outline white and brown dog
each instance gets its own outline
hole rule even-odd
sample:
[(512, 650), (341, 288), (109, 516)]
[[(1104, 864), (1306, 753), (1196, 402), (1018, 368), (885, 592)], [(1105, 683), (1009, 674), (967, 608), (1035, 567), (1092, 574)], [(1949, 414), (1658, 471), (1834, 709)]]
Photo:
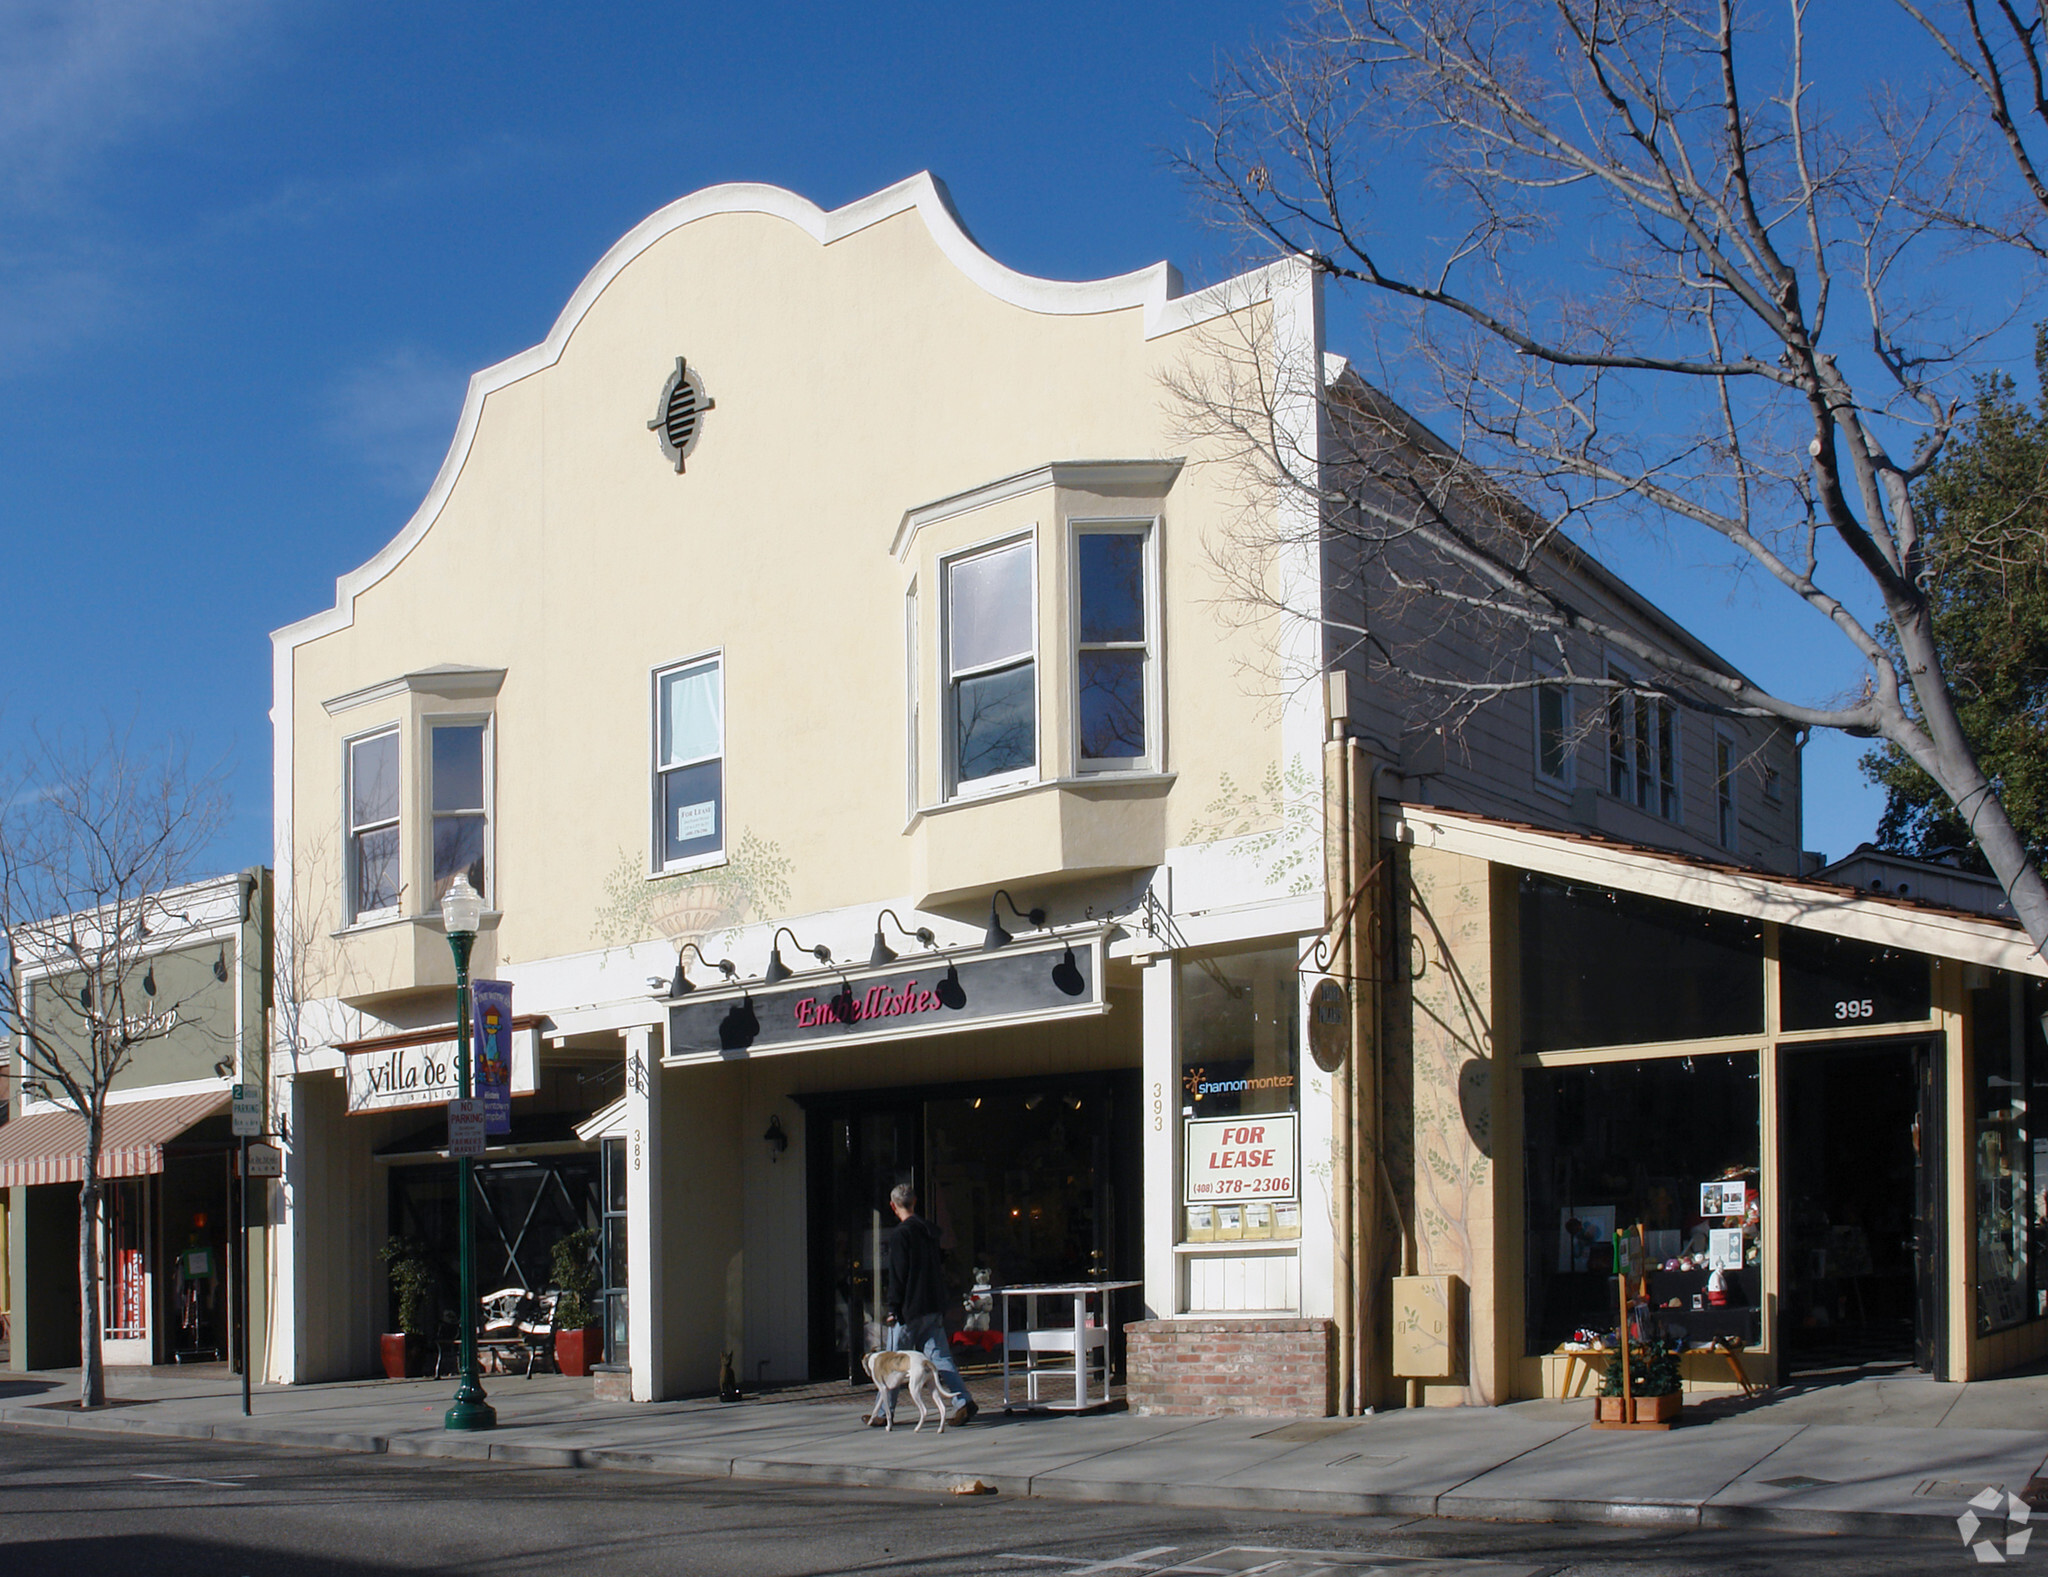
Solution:
[(870, 1351), (863, 1360), (866, 1371), (877, 1386), (877, 1401), (869, 1416), (870, 1422), (880, 1417), (888, 1430), (893, 1430), (893, 1393), (901, 1388), (918, 1409), (918, 1432), (925, 1426), (928, 1395), (938, 1418), (938, 1432), (943, 1434), (946, 1422), (947, 1400), (937, 1371), (920, 1351)]

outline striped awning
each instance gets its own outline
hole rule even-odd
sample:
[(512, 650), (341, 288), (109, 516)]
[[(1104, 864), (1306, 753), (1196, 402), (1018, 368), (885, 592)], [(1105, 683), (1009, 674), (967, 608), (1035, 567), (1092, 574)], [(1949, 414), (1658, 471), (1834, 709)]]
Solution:
[[(208, 1090), (179, 1096), (109, 1104), (105, 1112), (98, 1172), (101, 1177), (131, 1177), (160, 1173), (164, 1168), (164, 1146), (200, 1121), (227, 1108), (230, 1099), (226, 1090)], [(84, 1119), (72, 1111), (30, 1114), (0, 1125), (0, 1187), (80, 1182), (83, 1176), (86, 1131)]]

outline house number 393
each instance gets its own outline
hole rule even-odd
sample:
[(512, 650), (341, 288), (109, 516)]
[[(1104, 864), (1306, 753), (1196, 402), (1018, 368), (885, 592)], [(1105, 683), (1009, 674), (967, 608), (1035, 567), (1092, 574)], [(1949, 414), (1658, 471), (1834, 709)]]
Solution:
[(1839, 1021), (1866, 1019), (1874, 1018), (1874, 1001), (1870, 999), (1836, 1001), (1834, 1005), (1834, 1018)]
[(1163, 1131), (1163, 1114), (1164, 1110), (1163, 1083), (1155, 1081), (1151, 1105), (1154, 1131)]

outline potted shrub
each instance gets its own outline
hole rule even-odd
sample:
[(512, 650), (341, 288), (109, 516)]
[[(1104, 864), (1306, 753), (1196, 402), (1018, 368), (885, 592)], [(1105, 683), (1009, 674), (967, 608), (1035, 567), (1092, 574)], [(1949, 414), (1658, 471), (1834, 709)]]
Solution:
[[(1677, 1418), (1683, 1401), (1679, 1355), (1672, 1343), (1659, 1341), (1650, 1344), (1645, 1352), (1632, 1360), (1629, 1387), (1633, 1398), (1624, 1398), (1621, 1369), (1622, 1357), (1618, 1350), (1610, 1359), (1596, 1406), (1596, 1421), (1605, 1424), (1669, 1424)], [(1627, 1412), (1632, 1400), (1632, 1416)]]
[(601, 1333), (592, 1301), (598, 1287), (598, 1273), (593, 1263), (598, 1236), (594, 1228), (581, 1228), (558, 1239), (551, 1249), (551, 1278), (558, 1295), (555, 1306), (555, 1354), (559, 1371), (566, 1376), (584, 1376), (601, 1356)]
[(379, 1251), (379, 1257), (385, 1264), (397, 1312), (399, 1330), (381, 1335), (381, 1359), (386, 1375), (396, 1380), (424, 1373), (428, 1330), (427, 1316), (432, 1286), (432, 1272), (425, 1245), (415, 1239), (392, 1236)]

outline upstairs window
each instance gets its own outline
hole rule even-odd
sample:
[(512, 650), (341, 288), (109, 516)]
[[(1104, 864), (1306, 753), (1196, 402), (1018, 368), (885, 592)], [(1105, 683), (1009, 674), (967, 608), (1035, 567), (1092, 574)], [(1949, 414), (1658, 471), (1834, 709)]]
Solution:
[(431, 727), (432, 896), (435, 909), (458, 875), (467, 875), (471, 887), (489, 901), (491, 894), (487, 882), (487, 810), (486, 725), (482, 723), (440, 724)]
[[(1679, 722), (1674, 704), (1666, 698), (1617, 692), (1608, 701), (1608, 792), (1670, 822), (1682, 819), (1679, 777)], [(1624, 675), (1613, 674), (1616, 682), (1631, 683)]]
[(1082, 769), (1109, 770), (1142, 768), (1151, 752), (1152, 617), (1149, 564), (1149, 526), (1081, 528), (1075, 539), (1077, 605), (1075, 610), (1078, 755)]
[(951, 776), (953, 787), (991, 788), (1028, 780), (1037, 765), (1035, 554), (1029, 539), (951, 561), (945, 568), (945, 631), (946, 689), (952, 750)]
[(1570, 688), (1561, 684), (1541, 684), (1534, 689), (1536, 744), (1536, 771), (1540, 780), (1558, 787), (1570, 787), (1572, 780), (1572, 765), (1569, 741), (1572, 708)]
[(402, 890), (400, 840), (399, 732), (392, 730), (350, 742), (348, 749), (348, 843), (350, 919), (355, 920), (397, 910)]
[(667, 869), (715, 858), (724, 848), (722, 659), (715, 657), (684, 664), (656, 675), (657, 730), (655, 804), (656, 814), (655, 849), (658, 868)]
[(1716, 789), (1717, 823), (1717, 841), (1723, 849), (1734, 851), (1737, 845), (1737, 818), (1735, 793), (1736, 751), (1734, 741), (1725, 735), (1717, 735), (1714, 742), (1715, 755), (1714, 770)]

